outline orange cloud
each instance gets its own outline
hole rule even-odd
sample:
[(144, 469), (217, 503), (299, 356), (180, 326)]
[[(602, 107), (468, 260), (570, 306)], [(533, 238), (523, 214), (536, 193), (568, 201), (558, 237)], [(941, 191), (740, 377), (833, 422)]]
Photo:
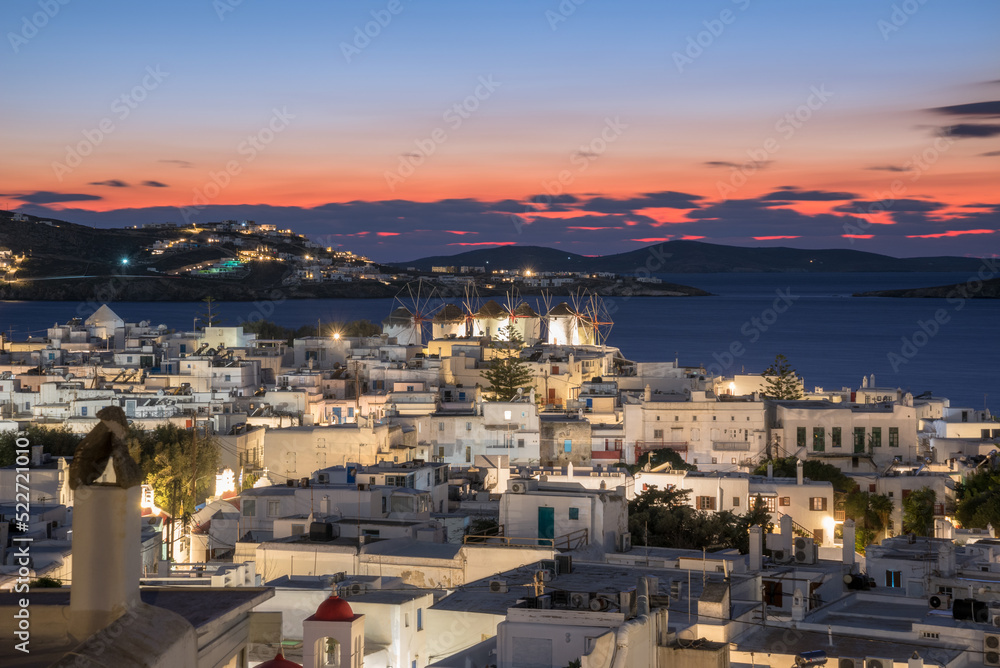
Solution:
[(575, 226), (569, 226), (565, 229), (571, 230), (588, 231), (613, 230), (624, 229), (621, 227), (597, 227)]
[(907, 238), (917, 238), (926, 239), (931, 238), (954, 237), (969, 234), (991, 234), (995, 232), (995, 230), (989, 229), (976, 229), (974, 230), (953, 230), (940, 233), (921, 235), (907, 235)]
[(800, 236), (756, 236), (752, 238), (759, 241), (768, 240), (796, 239), (801, 237)]
[(381, 237), (398, 236), (401, 234), (397, 232), (377, 232), (377, 236)]
[(470, 231), (448, 230), (445, 231), (450, 234), (459, 235), (470, 235), (468, 234), (475, 235), (479, 232)]
[(690, 235), (687, 235), (680, 237), (680, 240), (684, 240), (691, 241), (700, 240), (705, 238), (707, 237), (702, 236)]
[(644, 238), (632, 239), (630, 240), (642, 243), (656, 243), (670, 241), (672, 237), (663, 237), (661, 238)]
[(874, 238), (875, 235), (870, 234), (864, 235), (866, 234), (843, 234), (842, 237), (852, 239), (869, 239)]

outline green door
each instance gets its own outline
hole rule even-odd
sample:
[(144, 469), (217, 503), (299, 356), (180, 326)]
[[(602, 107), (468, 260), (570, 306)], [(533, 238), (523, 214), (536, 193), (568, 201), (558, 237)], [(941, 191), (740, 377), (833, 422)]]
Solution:
[(554, 508), (548, 507), (538, 507), (538, 531), (539, 545), (549, 546), (553, 543), (549, 542), (554, 538)]

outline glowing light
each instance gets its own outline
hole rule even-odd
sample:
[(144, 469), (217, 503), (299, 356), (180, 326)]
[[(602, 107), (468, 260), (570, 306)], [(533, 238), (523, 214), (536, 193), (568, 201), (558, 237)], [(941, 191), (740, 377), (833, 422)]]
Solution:
[(333, 335), (334, 340), (338, 340), (341, 338), (341, 334), (339, 332), (335, 332)]
[(121, 264), (124, 265), (128, 265), (129, 261), (128, 258), (122, 258), (121, 260)]

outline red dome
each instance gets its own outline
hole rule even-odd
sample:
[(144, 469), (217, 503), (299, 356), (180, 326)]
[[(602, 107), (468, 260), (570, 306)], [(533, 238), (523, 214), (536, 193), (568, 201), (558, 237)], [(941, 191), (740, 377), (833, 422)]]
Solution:
[(352, 609), (347, 601), (335, 595), (331, 595), (330, 597), (322, 602), (313, 616), (312, 619), (316, 621), (350, 621), (354, 619), (354, 614)]
[(302, 668), (301, 665), (292, 661), (284, 659), (283, 655), (280, 652), (276, 654), (275, 658), (260, 664), (258, 664), (258, 668)]

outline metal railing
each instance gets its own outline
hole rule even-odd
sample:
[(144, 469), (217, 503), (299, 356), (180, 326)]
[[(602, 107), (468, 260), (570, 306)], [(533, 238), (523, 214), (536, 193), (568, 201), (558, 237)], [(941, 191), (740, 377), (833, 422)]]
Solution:
[(515, 547), (547, 547), (562, 550), (572, 550), (589, 545), (589, 529), (583, 528), (558, 537), (550, 538), (478, 534), (463, 536), (463, 544), (488, 544), (492, 546)]

